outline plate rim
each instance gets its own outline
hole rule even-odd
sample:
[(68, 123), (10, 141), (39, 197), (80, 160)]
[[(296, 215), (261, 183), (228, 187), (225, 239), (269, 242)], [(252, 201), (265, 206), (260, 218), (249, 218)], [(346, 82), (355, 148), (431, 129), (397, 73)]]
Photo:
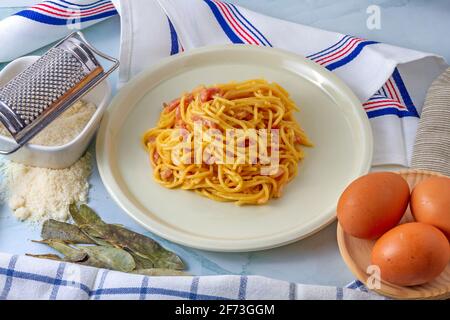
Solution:
[[(330, 71), (300, 55), (284, 50), (276, 48), (270, 48), (241, 44), (228, 44), (226, 45), (216, 45), (193, 49), (183, 53), (164, 58), (157, 63), (143, 70), (119, 90), (112, 100), (104, 115), (99, 128), (96, 140), (96, 160), (99, 174), (108, 193), (119, 207), (129, 216), (144, 228), (157, 235), (172, 242), (198, 249), (220, 252), (245, 252), (269, 249), (292, 243), (310, 236), (331, 224), (336, 219), (334, 207), (328, 218), (322, 220), (319, 225), (311, 228), (308, 232), (302, 231), (297, 231), (295, 236), (286, 237), (276, 236), (269, 236), (257, 239), (264, 244), (250, 243), (256, 240), (225, 240), (200, 238), (203, 239), (203, 243), (195, 236), (185, 234), (181, 239), (173, 234), (167, 233), (167, 229), (172, 229), (157, 223), (150, 225), (141, 219), (133, 210), (139, 211), (121, 191), (116, 179), (114, 179), (108, 160), (105, 135), (107, 131), (110, 116), (116, 109), (120, 108), (120, 101), (129, 94), (133, 87), (163, 68), (180, 59), (188, 59), (192, 56), (203, 54), (209, 54), (218, 51), (230, 50), (235, 51), (256, 51), (263, 53), (279, 55), (283, 59), (293, 60), (299, 63), (305, 64), (325, 77), (331, 82), (339, 87), (353, 104), (362, 107), (353, 111), (359, 114), (358, 118), (363, 136), (362, 142), (364, 150), (358, 170), (355, 174), (360, 175), (369, 172), (371, 166), (373, 153), (373, 137), (370, 122), (359, 100), (353, 92), (343, 81)], [(268, 243), (261, 239), (273, 239)]]

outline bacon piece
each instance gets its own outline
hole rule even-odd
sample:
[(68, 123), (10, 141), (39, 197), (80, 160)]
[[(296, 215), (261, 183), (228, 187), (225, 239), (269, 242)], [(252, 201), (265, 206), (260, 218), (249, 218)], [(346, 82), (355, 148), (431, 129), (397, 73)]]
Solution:
[(218, 124), (208, 119), (204, 119), (202, 120), (204, 125), (210, 128), (217, 129), (219, 129), (220, 128)]
[(200, 91), (200, 98), (201, 102), (206, 102), (210, 100), (212, 100), (213, 96), (218, 94), (220, 93), (220, 89), (218, 88), (212, 87), (214, 88), (205, 88)]
[(295, 134), (294, 142), (298, 144), (301, 144), (302, 142), (302, 140), (300, 136), (296, 135)]
[(158, 152), (155, 151), (153, 154), (153, 160), (156, 165), (160, 157)]
[(177, 122), (182, 120), (180, 107), (178, 105), (175, 112), (175, 118)]
[(176, 109), (175, 117), (175, 121), (176, 127), (178, 127), (183, 129), (187, 129), (187, 126), (184, 120), (182, 119), (181, 114), (181, 108), (178, 106)]
[(162, 169), (160, 174), (161, 176), (164, 180), (168, 180), (171, 176), (172, 178), (173, 173), (171, 169), (165, 168), (163, 169)]
[[(177, 98), (166, 104), (164, 104), (164, 111), (167, 113), (171, 112), (179, 106), (181, 101), (181, 98)], [(186, 104), (188, 104), (192, 102), (194, 98), (192, 94), (190, 92), (187, 96), (186, 94), (185, 100), (184, 100)]]
[(181, 99), (179, 98), (172, 100), (169, 104), (165, 104), (164, 112), (168, 113), (172, 111), (179, 106)]
[(185, 97), (185, 102), (186, 104), (190, 104), (194, 99), (193, 93), (192, 95), (191, 93), (189, 94)]
[(202, 124), (207, 127), (215, 129), (220, 129), (220, 126), (215, 122), (208, 119), (206, 119), (200, 116), (194, 114), (192, 115), (191, 116), (191, 120), (194, 122), (198, 121), (202, 121)]

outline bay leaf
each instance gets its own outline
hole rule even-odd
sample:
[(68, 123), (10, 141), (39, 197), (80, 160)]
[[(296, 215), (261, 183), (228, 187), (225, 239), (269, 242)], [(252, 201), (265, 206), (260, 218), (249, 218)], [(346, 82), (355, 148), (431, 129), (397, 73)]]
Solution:
[[(73, 203), (70, 207), (70, 213), (76, 224), (95, 242), (100, 245), (106, 246), (107, 243), (117, 248), (127, 249), (136, 255), (151, 261), (154, 268), (165, 268), (181, 270), (185, 268), (181, 259), (174, 253), (165, 249), (152, 239), (140, 234), (127, 229), (122, 226), (114, 224), (107, 224), (90, 208), (86, 205), (82, 204), (79, 208)], [(145, 266), (149, 266), (148, 261), (143, 261), (146, 262)]]
[(111, 269), (110, 265), (109, 264), (94, 257), (88, 255), (86, 260), (81, 261), (76, 263), (86, 266), (105, 269)]
[[(114, 245), (100, 238), (96, 237), (90, 237), (92, 241), (96, 244), (100, 246), (110, 247), (114, 247)], [(122, 249), (121, 247), (117, 247), (117, 248)]]
[(132, 256), (134, 260), (136, 265), (136, 269), (150, 269), (154, 268), (154, 265), (152, 261), (147, 258), (142, 257), (132, 252), (129, 252)]
[(36, 258), (45, 259), (53, 260), (58, 261), (64, 261), (64, 259), (59, 256), (55, 254), (29, 254), (27, 253), (24, 255)]
[(151, 238), (145, 236), (122, 227), (116, 225), (106, 224), (94, 224), (89, 226), (89, 228), (82, 227), (83, 231), (92, 236), (98, 235), (97, 236), (117, 247), (125, 248), (137, 255), (143, 258), (150, 260), (155, 268), (165, 268), (181, 270), (184, 269), (184, 264), (180, 258), (174, 253), (164, 248)]
[(80, 228), (75, 225), (50, 219), (44, 222), (42, 228), (41, 232), (41, 236), (44, 240), (51, 239), (55, 239), (60, 240), (71, 243), (86, 244), (95, 244), (95, 242), (83, 232)]
[(54, 254), (36, 254), (38, 255), (31, 254), (25, 254), (28, 256), (43, 259), (48, 259), (63, 262), (67, 262), (74, 263), (86, 266), (94, 267), (99, 268), (107, 268), (105, 264), (100, 261), (99, 261), (94, 258), (89, 258), (86, 253), (86, 258), (80, 261), (71, 261)]
[(125, 272), (129, 272), (135, 269), (135, 263), (133, 257), (129, 253), (124, 250), (112, 247), (96, 246), (76, 246), (78, 248), (86, 253), (92, 261), (96, 261), (104, 264), (104, 268)]
[(52, 239), (46, 239), (48, 240), (34, 241), (33, 242), (45, 244), (49, 246), (64, 255), (64, 260), (67, 261), (74, 262), (78, 262), (83, 260), (87, 258), (87, 253), (72, 247), (60, 240)]
[(100, 217), (98, 216), (96, 212), (89, 207), (87, 205), (83, 204), (78, 208), (76, 204), (72, 203), (69, 207), (69, 212), (72, 218), (78, 226), (82, 226), (96, 224), (104, 224), (104, 223)]

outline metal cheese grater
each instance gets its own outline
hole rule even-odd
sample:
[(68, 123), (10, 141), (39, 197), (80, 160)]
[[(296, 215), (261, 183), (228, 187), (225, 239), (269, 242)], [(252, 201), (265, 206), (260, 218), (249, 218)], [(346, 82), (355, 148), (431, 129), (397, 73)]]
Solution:
[[(75, 32), (62, 40), (35, 62), (0, 89), (0, 120), (10, 132), (17, 144), (9, 150), (0, 150), (0, 154), (10, 154), (15, 152), (47, 126), (64, 111), (75, 102), (92, 89), (118, 67), (119, 61), (102, 53), (89, 44), (80, 32)], [(105, 72), (95, 56), (97, 55), (113, 63), (109, 70)]]

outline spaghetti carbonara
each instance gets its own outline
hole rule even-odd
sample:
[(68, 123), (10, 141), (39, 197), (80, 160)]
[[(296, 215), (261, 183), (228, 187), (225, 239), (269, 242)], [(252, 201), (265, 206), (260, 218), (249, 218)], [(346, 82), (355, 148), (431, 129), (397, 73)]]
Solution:
[(286, 90), (276, 83), (270, 83), (261, 79), (255, 79), (242, 82), (234, 82), (207, 87), (201, 86), (164, 105), (157, 126), (145, 132), (142, 140), (154, 169), (154, 179), (160, 184), (168, 188), (179, 188), (189, 190), (218, 201), (232, 201), (239, 205), (250, 204), (265, 204), (272, 198), (280, 198), (284, 186), (296, 176), (299, 162), (305, 156), (302, 147), (312, 145), (292, 114), (298, 109)]

